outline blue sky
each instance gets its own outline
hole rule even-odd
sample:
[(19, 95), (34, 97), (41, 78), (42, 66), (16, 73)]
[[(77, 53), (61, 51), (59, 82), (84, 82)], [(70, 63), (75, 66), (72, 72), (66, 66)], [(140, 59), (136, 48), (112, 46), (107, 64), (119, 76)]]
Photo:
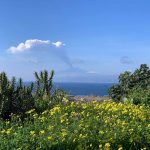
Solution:
[(64, 82), (117, 82), (117, 76), (122, 72), (127, 70), (132, 71), (136, 68), (138, 68), (140, 64), (145, 63), (150, 64), (150, 8), (149, 10), (150, 0), (104, 0), (34, 0), (0, 0), (0, 71), (5, 71), (10, 77), (13, 76), (21, 77), (26, 81), (34, 79), (33, 72), (45, 69), (49, 70), (54, 69), (56, 73), (55, 77), (55, 81)]

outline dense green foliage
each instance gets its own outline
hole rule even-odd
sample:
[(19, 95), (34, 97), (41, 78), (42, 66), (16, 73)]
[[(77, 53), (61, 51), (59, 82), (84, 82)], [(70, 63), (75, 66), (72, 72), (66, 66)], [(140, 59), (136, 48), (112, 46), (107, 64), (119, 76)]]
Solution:
[(129, 98), (125, 101), (131, 103), (138, 105), (138, 104), (142, 104), (148, 106), (150, 106), (150, 90), (149, 89), (145, 89), (137, 88), (139, 89), (134, 89), (129, 93), (128, 97)]
[[(119, 84), (112, 87), (109, 91), (110, 96), (118, 103), (107, 100), (101, 103), (96, 101), (86, 102), (71, 102), (66, 98), (66, 94), (60, 89), (54, 90), (53, 85), (54, 70), (49, 74), (46, 70), (39, 73), (35, 72), (35, 76), (36, 80), (35, 83), (31, 83), (28, 87), (24, 85), (22, 79), (16, 80), (15, 76), (10, 81), (5, 73), (0, 73), (0, 150), (10, 150), (8, 149), (19, 150), (42, 150), (53, 149), (64, 150), (68, 149), (73, 150), (91, 149), (108, 150), (145, 150), (150, 148), (150, 107), (146, 107), (150, 105), (150, 71), (147, 65), (140, 65), (142, 66), (133, 73), (129, 72), (122, 73), (119, 77)], [(124, 104), (119, 102), (124, 100)], [(137, 106), (132, 104), (138, 104)]]
[(150, 148), (150, 109), (143, 106), (138, 106), (131, 104), (125, 104), (108, 101), (101, 103), (94, 101), (85, 103), (81, 102), (70, 102), (72, 103), (66, 101), (56, 106), (52, 109), (44, 111), (40, 116), (34, 111), (36, 110), (31, 110), (27, 112), (28, 117), (23, 124), (18, 116), (12, 116), (12, 121), (0, 121), (0, 149), (3, 150), (9, 149), (26, 150), (46, 150), (50, 149), (57, 150), (65, 150), (67, 149), (72, 150), (76, 149), (77, 150), (89, 149), (102, 150), (145, 150)]
[(46, 70), (40, 72), (40, 76), (37, 72), (35, 72), (36, 82), (30, 84), (27, 88), (23, 83), (21, 77), (18, 82), (14, 76), (12, 79), (13, 80), (9, 80), (7, 76), (4, 72), (0, 74), (0, 117), (4, 119), (6, 119), (10, 118), (11, 113), (20, 115), (25, 116), (25, 112), (29, 110), (34, 108), (37, 112), (41, 112), (45, 110), (45, 109), (52, 108), (55, 103), (57, 104), (58, 103), (62, 100), (65, 95), (65, 93), (61, 90), (53, 90), (53, 81), (54, 71), (51, 71), (50, 76)]
[(112, 99), (116, 101), (122, 101), (126, 98), (128, 98), (129, 101), (134, 103), (135, 104), (142, 104), (149, 105), (150, 103), (150, 71), (149, 67), (145, 64), (142, 64), (139, 69), (137, 69), (132, 73), (127, 71), (121, 74), (120, 73), (119, 79), (119, 83), (116, 85), (115, 85), (109, 89), (109, 94)]
[(62, 101), (66, 94), (63, 90), (59, 89), (53, 90), (53, 83), (54, 71), (52, 70), (50, 74), (51, 75), (48, 75), (48, 71), (45, 70), (45, 71), (42, 72), (42, 71), (38, 74), (39, 73), (35, 72), (36, 83), (35, 98), (35, 107), (37, 112), (42, 112), (47, 109), (52, 107), (60, 102), (62, 102)]
[(20, 114), (24, 114), (26, 111), (31, 109), (34, 108), (34, 98), (32, 93), (33, 91), (33, 83), (30, 84), (30, 86), (26, 87), (23, 85), (22, 79), (19, 79), (18, 83), (17, 85), (16, 79), (14, 76), (11, 81), (10, 81), (5, 73), (1, 73), (0, 76), (0, 117), (7, 119), (8, 119), (11, 113)]

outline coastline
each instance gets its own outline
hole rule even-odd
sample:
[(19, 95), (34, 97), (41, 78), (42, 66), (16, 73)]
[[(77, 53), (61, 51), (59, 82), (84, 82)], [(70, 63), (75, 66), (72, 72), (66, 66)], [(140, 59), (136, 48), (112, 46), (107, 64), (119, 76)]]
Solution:
[(108, 96), (87, 96), (89, 95), (85, 96), (77, 96), (69, 95), (69, 99), (72, 101), (87, 101), (87, 102), (95, 100), (101, 102), (103, 102), (105, 100), (110, 100), (110, 97)]

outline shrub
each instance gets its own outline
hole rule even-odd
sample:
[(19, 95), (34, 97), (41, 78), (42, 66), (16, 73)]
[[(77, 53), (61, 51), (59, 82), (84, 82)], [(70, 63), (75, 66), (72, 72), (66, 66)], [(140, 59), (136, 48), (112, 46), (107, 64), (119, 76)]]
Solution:
[(10, 81), (5, 73), (1, 73), (0, 76), (0, 117), (5, 118), (3, 119), (8, 119), (11, 113), (22, 114), (23, 114), (27, 111), (33, 108), (34, 106), (34, 100), (32, 92), (33, 90), (33, 83), (32, 83), (27, 87), (24, 86), (22, 80), (23, 79), (19, 79), (18, 85), (16, 82), (16, 78), (14, 76), (11, 81)]
[(31, 83), (29, 86), (25, 86), (21, 78), (16, 82), (16, 78), (14, 76), (10, 81), (7, 76), (4, 72), (0, 74), (0, 118), (7, 119), (11, 118), (10, 117), (11, 113), (15, 114), (22, 115), (23, 119), (25, 116), (25, 112), (31, 109), (35, 109), (38, 113), (50, 108), (62, 101), (63, 97), (65, 97), (65, 93), (61, 90), (53, 90), (53, 81), (54, 71), (52, 70), (49, 76), (48, 71), (45, 70), (40, 72), (40, 76), (36, 71), (35, 74), (36, 80), (35, 84)]
[(59, 89), (53, 89), (53, 81), (54, 73), (53, 69), (49, 75), (48, 72), (49, 71), (44, 70), (46, 71), (42, 71), (38, 74), (39, 73), (35, 72), (36, 83), (35, 100), (35, 108), (38, 113), (42, 112), (47, 109), (49, 109), (56, 105), (57, 104), (59, 104), (63, 99), (66, 95), (66, 94), (63, 90)]
[(95, 101), (91, 102), (84, 103), (78, 102), (65, 102), (55, 106), (53, 109), (44, 111), (40, 116), (36, 114), (35, 110), (31, 110), (27, 112), (28, 117), (24, 123), (20, 122), (18, 117), (12, 116), (13, 117), (11, 122), (7, 121), (1, 121), (0, 124), (0, 150), (9, 149), (18, 149), (22, 150), (27, 149), (44, 149), (42, 150), (52, 149), (67, 150), (65, 149), (75, 150), (85, 149), (122, 150), (120, 149), (129, 150), (136, 150), (150, 148), (150, 109), (143, 106), (138, 106), (130, 104), (114, 103), (116, 102), (109, 101), (101, 103)]
[(150, 90), (146, 89), (148, 90), (144, 90), (140, 88), (136, 89), (134, 89), (129, 93), (128, 97), (128, 101), (131, 103), (138, 105), (138, 104), (142, 104), (148, 106), (150, 106)]
[(109, 96), (115, 101), (124, 101), (122, 100), (126, 97), (127, 98), (132, 95), (132, 91), (133, 92), (135, 93), (137, 89), (137, 93), (140, 88), (141, 93), (142, 95), (142, 90), (145, 91), (150, 90), (150, 71), (149, 67), (145, 64), (142, 64), (139, 69), (137, 69), (132, 73), (127, 71), (121, 74), (120, 73), (119, 79), (119, 83), (117, 85), (113, 86), (109, 89)]

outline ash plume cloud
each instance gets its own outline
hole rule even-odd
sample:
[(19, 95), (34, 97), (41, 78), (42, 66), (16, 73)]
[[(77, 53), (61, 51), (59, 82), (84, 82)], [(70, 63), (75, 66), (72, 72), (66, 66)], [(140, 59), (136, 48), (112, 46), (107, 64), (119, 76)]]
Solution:
[[(30, 52), (35, 51), (33, 52), (39, 53), (43, 51), (45, 51), (45, 55), (49, 55), (49, 57), (53, 56), (53, 55), (58, 58), (70, 67), (72, 67), (72, 62), (69, 57), (65, 48), (66, 43), (65, 45), (63, 42), (59, 41), (54, 42), (50, 42), (50, 40), (31, 39), (29, 39), (24, 42), (19, 43), (17, 46), (13, 46), (9, 47), (7, 51), (9, 51), (7, 52), (13, 55), (22, 54), (26, 52)], [(36, 62), (38, 61), (37, 59)]]

